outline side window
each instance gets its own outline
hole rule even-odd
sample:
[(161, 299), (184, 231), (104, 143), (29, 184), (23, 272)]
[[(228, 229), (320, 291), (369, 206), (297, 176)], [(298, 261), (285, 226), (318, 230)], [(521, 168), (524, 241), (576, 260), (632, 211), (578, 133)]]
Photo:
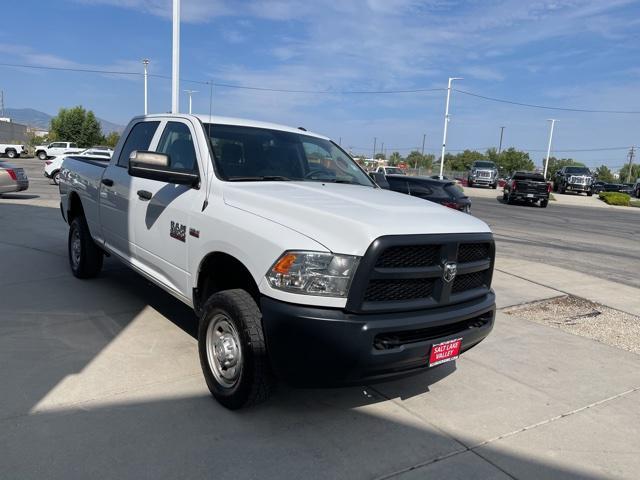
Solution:
[(50, 148), (64, 148), (65, 145), (63, 143), (59, 143), (55, 142), (57, 143), (52, 143), (50, 146)]
[(148, 150), (151, 142), (160, 122), (158, 121), (154, 121), (152, 122), (141, 122), (136, 124), (131, 130), (120, 153), (117, 165), (126, 168), (128, 167), (130, 153), (136, 150)]
[(77, 148), (77, 144), (75, 143), (70, 143), (69, 146), (69, 148)]
[(156, 151), (159, 153), (164, 153), (170, 156), (170, 168), (174, 170), (192, 172), (197, 172), (197, 159), (193, 139), (189, 128), (186, 124), (179, 122), (168, 122), (163, 133)]
[(412, 182), (408, 182), (409, 193), (413, 195), (420, 196), (429, 196), (434, 194), (433, 190), (427, 186)]

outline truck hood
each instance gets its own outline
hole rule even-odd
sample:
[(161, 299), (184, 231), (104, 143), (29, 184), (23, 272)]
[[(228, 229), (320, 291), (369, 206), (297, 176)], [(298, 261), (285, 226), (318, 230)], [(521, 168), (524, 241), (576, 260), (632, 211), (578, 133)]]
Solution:
[(354, 185), (314, 182), (249, 182), (225, 183), (223, 193), (225, 204), (260, 216), (299, 232), (323, 245), (332, 252), (362, 256), (374, 239), (385, 235), (459, 233), (491, 232), (489, 227), (483, 222), (471, 216), (425, 200), (386, 190)]

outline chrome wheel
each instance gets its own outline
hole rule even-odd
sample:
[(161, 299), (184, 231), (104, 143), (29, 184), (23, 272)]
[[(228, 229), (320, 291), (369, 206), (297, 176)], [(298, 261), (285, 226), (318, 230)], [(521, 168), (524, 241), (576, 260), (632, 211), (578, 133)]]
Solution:
[(81, 243), (80, 232), (77, 228), (73, 230), (71, 242), (71, 259), (73, 267), (76, 268), (80, 265), (81, 251)]
[(226, 388), (231, 388), (238, 382), (242, 368), (242, 352), (239, 335), (234, 325), (226, 315), (221, 313), (215, 315), (208, 325), (206, 335), (206, 350), (209, 367), (216, 381), (222, 386)]
[(55, 172), (57, 173), (53, 176), (53, 180), (54, 184), (58, 185), (59, 183), (60, 174), (59, 172)]

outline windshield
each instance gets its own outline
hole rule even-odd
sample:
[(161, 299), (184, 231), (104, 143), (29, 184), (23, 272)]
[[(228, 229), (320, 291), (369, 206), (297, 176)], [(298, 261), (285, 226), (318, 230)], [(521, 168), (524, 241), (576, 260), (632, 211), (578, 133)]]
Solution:
[(590, 172), (588, 168), (584, 167), (567, 167), (565, 172), (572, 174), (590, 174)]
[(474, 163), (474, 168), (488, 168), (492, 169), (495, 168), (495, 164), (492, 162), (487, 162), (479, 161)]
[(401, 168), (397, 167), (386, 167), (386, 172), (387, 174), (400, 175), (404, 175), (405, 173)]
[(209, 133), (217, 169), (224, 180), (231, 181), (284, 181), (288, 180), (345, 183), (374, 187), (374, 183), (349, 155), (329, 140), (308, 135), (269, 129), (228, 125), (204, 124), (205, 132)]

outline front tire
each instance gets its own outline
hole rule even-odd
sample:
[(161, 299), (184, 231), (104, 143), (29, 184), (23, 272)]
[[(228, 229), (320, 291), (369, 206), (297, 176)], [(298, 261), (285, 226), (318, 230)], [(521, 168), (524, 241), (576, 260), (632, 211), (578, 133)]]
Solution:
[(72, 272), (75, 277), (84, 279), (96, 277), (101, 270), (103, 263), (103, 252), (95, 243), (92, 238), (84, 217), (78, 216), (72, 222), (70, 226), (68, 241), (68, 249), (69, 261)]
[(546, 200), (541, 200), (540, 203), (540, 207), (542, 208), (546, 208), (548, 204), (548, 200), (544, 199)]
[(59, 171), (55, 171), (51, 177), (53, 181), (54, 184), (57, 185), (59, 184), (60, 173)]
[(235, 410), (262, 402), (268, 398), (272, 391), (275, 383), (267, 354), (263, 330), (261, 313), (253, 297), (246, 290), (234, 289), (219, 292), (211, 296), (204, 305), (199, 325), (198, 339), (200, 363), (209, 390), (219, 403), (229, 409)]
[(592, 191), (587, 191), (589, 192), (586, 192), (588, 197), (590, 197), (594, 194), (593, 193)]
[(5, 154), (9, 159), (13, 159), (17, 157), (17, 153), (15, 150), (9, 149), (11, 150), (6, 150)]
[(473, 182), (472, 180), (468, 180), (468, 187), (471, 188), (473, 187)]
[(492, 186), (493, 189), (497, 189), (498, 185), (497, 181), (496, 184), (495, 182)]
[(42, 151), (39, 151), (37, 155), (39, 159), (44, 161), (45, 160), (47, 159), (47, 155), (46, 152)]

